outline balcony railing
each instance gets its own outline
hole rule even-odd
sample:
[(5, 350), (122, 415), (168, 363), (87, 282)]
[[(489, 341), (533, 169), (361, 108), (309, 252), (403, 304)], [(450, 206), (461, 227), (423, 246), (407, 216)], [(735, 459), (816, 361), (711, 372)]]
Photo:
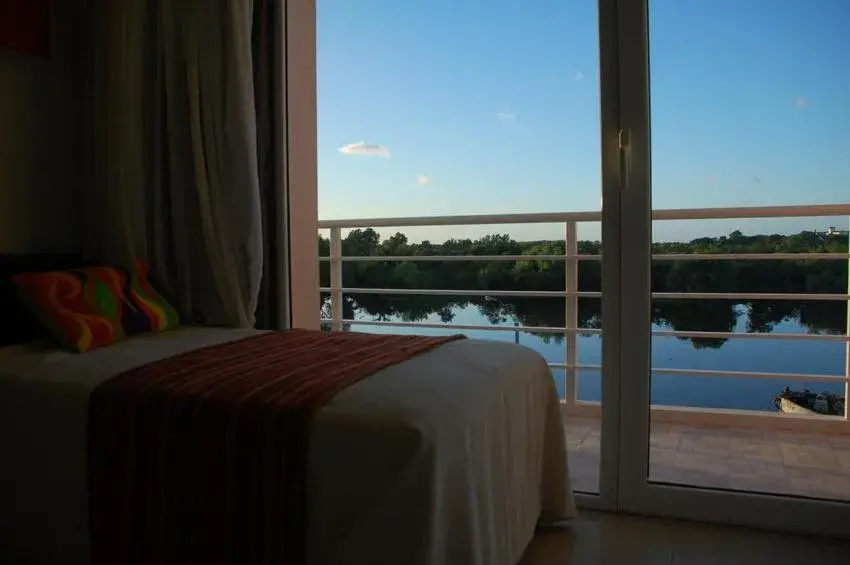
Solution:
[[(319, 289), (331, 296), (331, 317), (321, 319), (337, 331), (345, 325), (360, 325), (468, 330), (557, 333), (564, 336), (564, 362), (549, 363), (552, 368), (565, 370), (565, 402), (569, 408), (593, 403), (577, 401), (577, 373), (581, 370), (601, 370), (601, 365), (578, 364), (578, 335), (602, 334), (600, 329), (580, 328), (578, 322), (578, 299), (586, 297), (601, 297), (601, 292), (578, 291), (578, 268), (582, 261), (600, 261), (601, 255), (579, 254), (578, 249), (578, 223), (601, 222), (601, 212), (566, 212), (562, 213), (540, 213), (336, 220), (319, 221), (319, 229), (330, 229), (330, 255), (319, 259), (330, 263), (330, 286)], [(344, 256), (342, 252), (342, 229), (403, 227), (543, 224), (564, 225), (565, 254), (558, 255)], [(505, 326), (343, 319), (343, 298), (345, 294), (421, 295), (515, 297), (555, 297), (566, 299), (564, 327), (534, 326)], [(565, 265), (564, 291), (359, 288), (344, 287), (342, 262), (398, 262), (403, 261), (476, 262), (525, 261), (563, 261)], [(653, 368), (651, 373), (708, 377), (730, 377), (750, 379), (778, 379), (801, 382), (813, 381), (844, 383), (845, 399), (850, 396), (850, 309), (844, 335), (659, 330), (651, 332), (653, 336), (692, 338), (800, 340), (836, 341), (845, 343), (845, 369), (843, 374), (824, 374), (757, 372), (679, 368)], [(651, 218), (657, 221), (678, 220), (788, 218), (850, 216), (850, 204), (826, 205), (655, 210)], [(652, 297), (658, 299), (704, 299), (822, 301), (850, 302), (850, 275), (847, 294), (799, 293), (673, 292), (653, 292)], [(671, 261), (850, 260), (850, 253), (742, 253), (712, 254), (653, 254), (653, 261)], [(843, 431), (848, 428), (848, 402), (841, 423)], [(727, 412), (714, 410), (714, 415)]]

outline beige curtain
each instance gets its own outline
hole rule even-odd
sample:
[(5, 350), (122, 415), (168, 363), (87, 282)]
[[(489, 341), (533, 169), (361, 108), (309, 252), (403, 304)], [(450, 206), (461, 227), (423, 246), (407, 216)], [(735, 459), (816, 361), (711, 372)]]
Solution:
[(91, 27), (86, 87), (89, 108), (84, 146), (87, 153), (86, 172), (84, 253), (88, 259), (118, 261), (134, 256), (149, 260), (184, 316), (202, 324), (253, 327), (264, 266), (263, 221), (258, 153), (252, 34), (255, 22), (253, 0), (204, 1), (92, 0), (90, 16)]

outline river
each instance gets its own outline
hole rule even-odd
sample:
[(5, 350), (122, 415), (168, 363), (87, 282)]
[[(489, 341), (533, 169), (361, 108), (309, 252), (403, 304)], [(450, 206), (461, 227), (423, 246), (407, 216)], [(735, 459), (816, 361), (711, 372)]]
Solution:
[[(754, 372), (843, 375), (845, 366), (845, 346), (843, 342), (814, 340), (730, 339), (714, 347), (697, 348), (691, 340), (657, 336), (652, 338), (652, 367), (657, 368), (732, 370)], [(832, 382), (794, 382), (782, 380), (726, 377), (700, 377), (670, 374), (654, 374), (651, 381), (651, 400), (653, 404), (695, 407), (758, 410), (775, 410), (771, 399), (785, 386), (844, 394), (844, 384)], [(550, 362), (564, 362), (564, 345), (529, 333), (519, 332), (519, 343), (535, 350)], [(601, 345), (603, 337), (599, 335), (579, 335), (578, 340), (578, 364), (601, 365)], [(593, 370), (580, 370), (578, 376), (578, 399), (600, 401), (600, 372)], [(477, 305), (451, 306), (452, 324), (493, 325)], [(442, 329), (353, 325), (351, 330), (378, 333), (410, 333), (441, 335), (458, 332), (449, 328)], [(792, 316), (772, 324), (772, 333), (808, 333), (809, 329)], [(513, 342), (516, 338), (515, 332), (477, 330), (461, 332), (470, 337)], [(748, 327), (747, 309), (739, 305), (735, 307), (734, 332), (746, 332)], [(435, 312), (415, 317), (418, 322), (441, 323), (441, 315)], [(564, 370), (552, 369), (560, 394), (564, 396)], [(374, 320), (375, 316), (361, 308), (355, 308), (353, 314), (358, 320)], [(513, 320), (496, 322), (504, 326), (513, 326)], [(655, 330), (670, 330), (669, 326), (653, 325)], [(407, 316), (384, 316), (387, 320), (398, 320)]]

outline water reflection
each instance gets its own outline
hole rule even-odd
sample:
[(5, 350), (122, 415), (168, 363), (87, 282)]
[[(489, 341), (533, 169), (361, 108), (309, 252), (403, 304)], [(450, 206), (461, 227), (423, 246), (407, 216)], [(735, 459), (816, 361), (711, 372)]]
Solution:
[[(674, 300), (653, 300), (651, 315), (653, 326), (679, 331), (734, 332), (740, 316), (746, 315), (745, 331), (749, 333), (770, 333), (782, 322), (793, 321), (808, 333), (840, 335), (845, 331), (847, 306), (845, 302), (804, 301)], [(491, 325), (510, 325), (548, 327), (565, 327), (565, 300), (561, 298), (517, 297), (500, 297), (494, 300), (488, 297), (372, 295), (364, 294), (344, 296), (343, 318), (350, 319), (356, 317), (384, 321), (421, 322), (436, 314), (443, 323), (452, 323), (456, 311), (473, 306)], [(579, 302), (578, 315), (578, 328), (602, 329), (601, 299), (583, 297)], [(689, 341), (695, 349), (718, 349), (728, 342), (727, 338), (679, 337), (684, 341)], [(545, 332), (528, 332), (547, 342), (561, 343), (564, 335)], [(330, 317), (329, 295), (322, 297), (323, 317)]]

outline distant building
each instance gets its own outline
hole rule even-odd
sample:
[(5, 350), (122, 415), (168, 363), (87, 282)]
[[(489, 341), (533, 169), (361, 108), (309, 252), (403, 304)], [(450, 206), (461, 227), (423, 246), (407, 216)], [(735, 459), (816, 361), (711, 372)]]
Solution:
[(848, 230), (841, 230), (834, 226), (829, 226), (825, 232), (826, 235), (831, 236), (845, 236), (849, 234)]

